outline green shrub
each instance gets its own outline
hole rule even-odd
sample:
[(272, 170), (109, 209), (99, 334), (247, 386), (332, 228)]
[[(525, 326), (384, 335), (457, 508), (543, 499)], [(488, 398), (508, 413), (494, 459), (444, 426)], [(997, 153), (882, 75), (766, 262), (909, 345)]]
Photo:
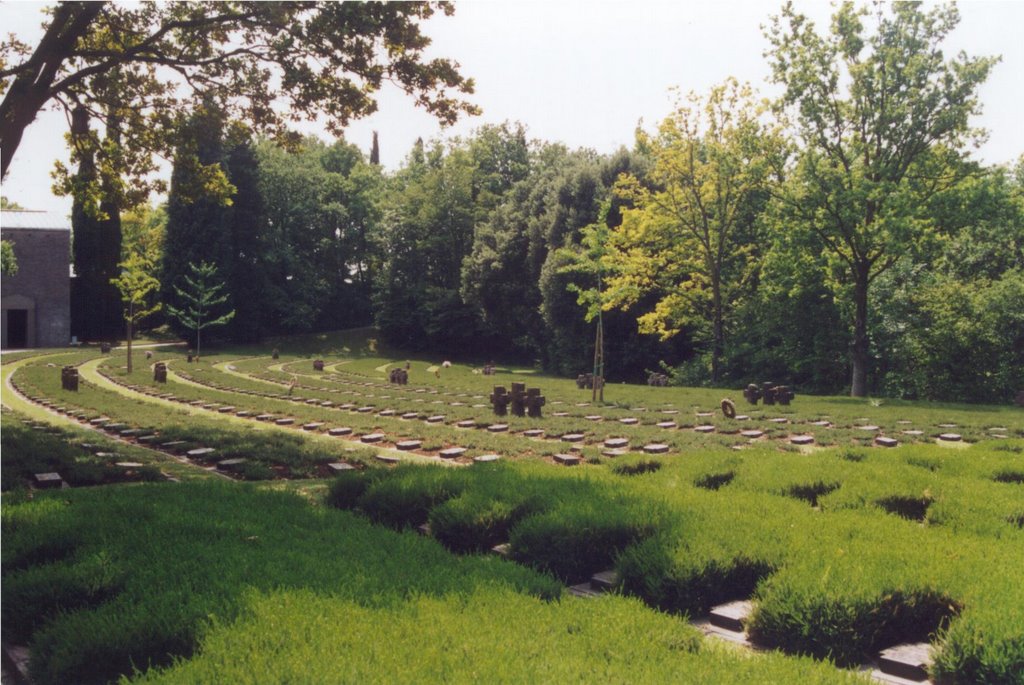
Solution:
[(451, 499), (436, 506), (430, 512), (429, 520), (432, 536), (451, 551), (460, 553), (481, 552), (486, 551), (498, 544), (508, 542), (510, 529), (526, 513), (524, 507), (483, 495), (471, 493)]
[(373, 521), (397, 529), (415, 527), (427, 522), (431, 508), (459, 494), (462, 488), (462, 479), (457, 469), (443, 467), (405, 466), (398, 468), (392, 476), (373, 483), (358, 501), (358, 508)]

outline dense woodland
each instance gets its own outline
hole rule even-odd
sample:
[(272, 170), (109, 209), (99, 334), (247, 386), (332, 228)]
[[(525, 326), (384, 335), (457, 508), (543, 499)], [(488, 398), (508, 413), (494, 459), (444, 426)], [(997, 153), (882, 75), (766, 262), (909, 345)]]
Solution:
[[(996, 58), (943, 55), (942, 42), (959, 20), (954, 6), (923, 9), (905, 2), (868, 11), (844, 3), (827, 31), (818, 32), (788, 5), (766, 27), (773, 81), (783, 92), (773, 103), (760, 100), (755, 88), (732, 81), (680, 100), (675, 112), (651, 130), (637, 129), (634, 147), (606, 155), (531, 138), (526, 124), (485, 125), (468, 138), (416, 142), (399, 170), (383, 171), (376, 148), (364, 152), (345, 142), (279, 135), (231, 104), (227, 85), (167, 119), (159, 144), (173, 151), (174, 165), (166, 205), (146, 205), (147, 188), (126, 181), (148, 170), (121, 132), (126, 126), (115, 74), (89, 91), (108, 112), (105, 131), (72, 119), (73, 169), (58, 169), (58, 184), (75, 198), (76, 325), (88, 338), (101, 338), (122, 331), (120, 296), (110, 282), (120, 260), (134, 253), (161, 285), (157, 300), (177, 307), (183, 278), (199, 261), (214, 265), (235, 316), (215, 333), (223, 340), (250, 342), (285, 334), (375, 325), (382, 341), (417, 354), (510, 359), (571, 376), (591, 369), (598, 321), (603, 325), (607, 378), (642, 382), (651, 371), (665, 371), (679, 384), (732, 386), (771, 379), (806, 391), (974, 401), (1007, 402), (1024, 382), (1024, 157), (1013, 167), (984, 167), (969, 152), (983, 136), (970, 122), (982, 105), (976, 96)], [(176, 322), (157, 312), (147, 326)]]

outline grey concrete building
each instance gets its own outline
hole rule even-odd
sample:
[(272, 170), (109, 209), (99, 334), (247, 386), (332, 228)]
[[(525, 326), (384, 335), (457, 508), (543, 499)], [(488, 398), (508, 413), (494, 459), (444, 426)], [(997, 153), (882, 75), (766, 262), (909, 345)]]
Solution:
[(67, 346), (70, 341), (70, 247), (71, 221), (59, 213), (51, 212), (16, 210), (1, 210), (0, 215), (0, 232), (3, 240), (13, 243), (18, 269), (14, 276), (4, 274), (0, 280), (0, 300), (3, 349)]

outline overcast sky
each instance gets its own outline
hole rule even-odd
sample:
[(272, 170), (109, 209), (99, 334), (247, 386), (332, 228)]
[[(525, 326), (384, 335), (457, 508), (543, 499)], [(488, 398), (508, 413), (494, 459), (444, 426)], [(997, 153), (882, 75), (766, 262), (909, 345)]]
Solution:
[[(497, 2), (461, 0), (453, 17), (434, 17), (424, 29), (433, 40), (429, 55), (454, 58), (477, 84), (473, 101), (483, 109), (483, 116), (466, 119), (447, 131), (395, 89), (380, 93), (378, 113), (350, 126), (345, 137), (368, 153), (373, 129), (379, 132), (382, 164), (391, 171), (399, 166), (418, 136), (428, 140), (440, 135), (467, 134), (483, 123), (523, 122), (531, 138), (563, 142), (571, 148), (586, 147), (605, 153), (631, 144), (638, 122), (650, 129), (672, 109), (674, 88), (703, 92), (731, 75), (749, 82), (768, 95), (768, 67), (762, 55), (767, 45), (760, 28), (782, 4), (763, 0), (743, 0), (695, 2), (526, 0)], [(990, 130), (990, 140), (975, 155), (989, 164), (1013, 162), (1024, 150), (1024, 0), (976, 0), (959, 3), (962, 22), (946, 44), (948, 55), (964, 49), (969, 55), (1002, 55), (1002, 60), (980, 91), (985, 113), (974, 123)], [(68, 129), (62, 114), (44, 112), (27, 131), (3, 186), (3, 195), (31, 209), (70, 209), (70, 200), (51, 195), (49, 174), (55, 159), (66, 158), (62, 134)], [(0, 4), (0, 26), (33, 44), (41, 34), (41, 3), (4, 2)], [(820, 26), (826, 26), (831, 9), (829, 3), (804, 1), (796, 4)], [(302, 129), (328, 137), (319, 127), (312, 125)]]

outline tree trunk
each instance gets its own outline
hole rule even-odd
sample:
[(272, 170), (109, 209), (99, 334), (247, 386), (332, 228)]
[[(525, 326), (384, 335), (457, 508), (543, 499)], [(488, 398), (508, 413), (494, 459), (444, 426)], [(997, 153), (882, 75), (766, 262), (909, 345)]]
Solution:
[(127, 325), (127, 371), (129, 375), (133, 372), (132, 360), (132, 348), (133, 326), (134, 311), (133, 310), (133, 302), (129, 300), (129, 314), (126, 321)]
[(50, 89), (54, 83), (61, 66), (73, 50), (77, 42), (87, 31), (90, 24), (103, 9), (105, 2), (63, 2), (58, 5), (42, 39), (33, 54), (16, 75), (0, 105), (0, 148), (3, 152), (0, 176), (5, 179), (12, 159), (21, 142), (24, 131), (52, 96)]
[(720, 378), (720, 361), (723, 354), (724, 346), (724, 336), (723, 309), (720, 282), (716, 275), (712, 285), (713, 291), (713, 336), (711, 360), (711, 379), (713, 384), (718, 382)]
[(854, 302), (855, 308), (854, 333), (852, 351), (852, 370), (851, 397), (867, 397), (867, 373), (869, 361), (868, 306), (869, 265), (858, 263), (855, 267)]

